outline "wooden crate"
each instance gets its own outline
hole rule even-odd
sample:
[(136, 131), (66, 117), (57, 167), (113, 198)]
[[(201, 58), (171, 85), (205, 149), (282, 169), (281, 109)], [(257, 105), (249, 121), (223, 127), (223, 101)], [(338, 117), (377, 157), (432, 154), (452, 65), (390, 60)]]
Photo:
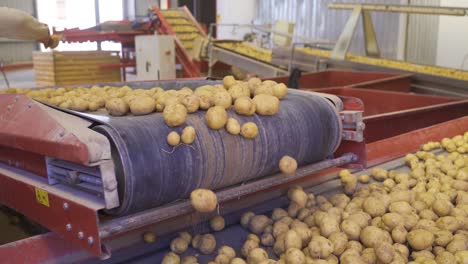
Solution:
[(50, 52), (33, 52), (33, 61), (36, 84), (38, 86), (61, 85), (86, 84), (108, 82), (117, 82), (121, 81), (121, 72), (119, 67), (110, 69), (102, 66), (109, 65), (116, 65), (120, 64), (120, 59), (118, 52), (106, 51), (52, 51)]

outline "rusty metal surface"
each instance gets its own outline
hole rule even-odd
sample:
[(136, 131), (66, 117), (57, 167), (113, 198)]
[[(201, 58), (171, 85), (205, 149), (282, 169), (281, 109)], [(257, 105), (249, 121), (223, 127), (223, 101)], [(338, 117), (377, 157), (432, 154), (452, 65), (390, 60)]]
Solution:
[[(97, 201), (94, 197), (83, 195), (74, 195), (73, 189), (62, 186), (50, 186), (45, 179), (26, 172), (22, 171), (0, 164), (0, 185), (3, 191), (0, 194), (0, 203), (12, 208), (25, 215), (49, 229), (59, 234), (67, 240), (86, 249), (96, 256), (102, 256), (105, 254), (102, 250), (99, 236), (97, 211), (103, 208), (103, 205)], [(21, 195), (20, 200), (17, 195)]]
[(0, 163), (3, 163), (9, 166), (28, 171), (45, 178), (47, 177), (46, 162), (44, 156), (39, 154), (17, 149), (6, 147), (0, 146)]
[(68, 131), (39, 107), (38, 103), (29, 98), (24, 95), (2, 94), (0, 97), (0, 145), (2, 146), (26, 150), (29, 152), (40, 154), (46, 156), (52, 156), (66, 160), (75, 162), (85, 164), (89, 161), (88, 148), (77, 137)]
[[(411, 74), (400, 74), (380, 72), (353, 71), (349, 70), (341, 70), (335, 69), (333, 70), (326, 70), (318, 72), (302, 74), (299, 80), (299, 88), (302, 89), (337, 88), (346, 87), (355, 87), (378, 90), (385, 90), (405, 92), (410, 92)], [(267, 78), (269, 79), (288, 84), (288, 80), (289, 76), (285, 77)]]

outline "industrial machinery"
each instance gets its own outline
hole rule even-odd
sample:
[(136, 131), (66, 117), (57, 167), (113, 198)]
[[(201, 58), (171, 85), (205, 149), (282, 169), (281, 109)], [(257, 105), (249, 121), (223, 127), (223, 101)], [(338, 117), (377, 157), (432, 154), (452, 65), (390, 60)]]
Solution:
[(150, 35), (145, 36), (135, 36), (136, 55), (137, 79), (141, 81), (146, 80), (176, 79), (175, 53), (174, 40), (172, 36)]
[[(208, 129), (205, 124), (203, 111), (188, 116), (187, 123), (197, 130), (197, 139), (192, 147), (180, 146), (171, 151), (166, 142), (166, 136), (172, 129), (165, 124), (161, 112), (143, 116), (113, 117), (103, 113), (83, 113), (50, 107), (20, 94), (4, 94), (0, 96), (0, 103), (6, 111), (2, 111), (0, 173), (1, 188), (0, 199), (1, 203), (18, 211), (96, 256), (104, 257), (110, 254), (103, 240), (111, 236), (124, 233), (192, 212), (187, 197), (193, 189), (202, 187), (217, 190), (218, 200), (221, 204), (252, 193), (284, 184), (330, 167), (349, 165), (362, 168), (365, 164), (363, 134), (364, 127), (361, 120), (362, 106), (357, 99), (302, 91), (290, 91), (288, 97), (282, 101), (279, 113), (273, 117), (236, 117), (243, 123), (253, 119), (260, 127), (259, 137), (254, 140), (237, 139), (226, 132)], [(131, 87), (143, 89), (159, 86), (165, 89), (179, 89), (185, 86), (192, 87), (217, 83), (213, 81), (163, 81), (155, 82), (127, 83)], [(293, 176), (287, 177), (278, 174), (278, 160), (285, 154), (294, 155), (301, 166)]]

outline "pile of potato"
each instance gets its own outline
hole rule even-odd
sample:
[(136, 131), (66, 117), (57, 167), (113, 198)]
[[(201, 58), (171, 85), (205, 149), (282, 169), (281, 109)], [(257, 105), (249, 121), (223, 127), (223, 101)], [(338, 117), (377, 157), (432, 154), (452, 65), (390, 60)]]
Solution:
[[(239, 264), (243, 263), (256, 264), (323, 264), (342, 263), (371, 264), (390, 263), (394, 264), (407, 263), (431, 264), (468, 263), (468, 156), (466, 152), (468, 148), (468, 131), (463, 135), (444, 139), (440, 142), (430, 142), (422, 146), (422, 150), (404, 157), (408, 172), (388, 170), (381, 168), (374, 168), (369, 175), (356, 176), (347, 170), (342, 170), (339, 174), (344, 192), (328, 197), (307, 193), (299, 186), (291, 188), (287, 193), (291, 203), (287, 209), (275, 208), (270, 215), (257, 215), (251, 211), (243, 214), (240, 220), (241, 225), (251, 232), (239, 252), (226, 245), (219, 247), (217, 256), (209, 264)], [(216, 248), (216, 239), (209, 234), (195, 236), (191, 242), (192, 246), (199, 249), (201, 254), (211, 254)], [(180, 258), (174, 250), (163, 259), (163, 264), (180, 263), (198, 263), (196, 255)], [(221, 216), (216, 216), (210, 223), (213, 231), (218, 231), (225, 227)], [(438, 155), (427, 151), (443, 147), (448, 153)], [(191, 244), (178, 239), (175, 243)], [(267, 254), (273, 250), (274, 254)]]
[[(206, 110), (206, 123), (212, 129), (220, 129), (224, 128), (233, 135), (240, 135), (248, 139), (254, 139), (258, 134), (258, 128), (254, 122), (247, 122), (241, 125), (235, 118), (228, 118), (227, 110), (232, 109), (239, 115), (251, 116), (255, 114), (271, 116), (278, 112), (280, 105), (280, 100), (286, 97), (288, 90), (285, 84), (269, 80), (263, 81), (257, 78), (251, 78), (247, 82), (235, 80), (233, 76), (225, 76), (222, 84), (201, 86), (193, 90), (187, 86), (179, 90), (164, 90), (158, 86), (151, 89), (133, 89), (127, 86), (119, 87), (106, 86), (102, 87), (94, 86), (90, 88), (79, 87), (75, 88), (49, 88), (38, 90), (11, 89), (5, 92), (12, 93), (23, 93), (30, 97), (61, 108), (83, 112), (104, 109), (112, 116), (122, 116), (130, 113), (134, 115), (146, 115), (155, 112), (162, 112), (166, 124), (170, 127), (176, 127), (184, 125), (188, 115), (201, 110)], [(172, 146), (178, 145), (181, 141), (186, 144), (192, 144), (195, 134), (193, 127), (187, 127), (181, 135), (174, 132), (168, 135), (167, 142)]]

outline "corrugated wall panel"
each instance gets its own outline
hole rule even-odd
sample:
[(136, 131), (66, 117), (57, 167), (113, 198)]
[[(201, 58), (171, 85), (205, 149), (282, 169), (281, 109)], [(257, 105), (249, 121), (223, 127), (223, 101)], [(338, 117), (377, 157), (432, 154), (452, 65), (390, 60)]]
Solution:
[[(417, 15), (413, 14), (409, 15), (408, 28), (407, 43), (406, 60), (417, 63), (432, 65), (436, 64), (438, 31), (439, 27), (439, 16), (431, 15)], [(411, 5), (425, 5), (440, 6), (440, 0), (411, 0)]]
[[(33, 42), (20, 41), (0, 40), (0, 59), (7, 63), (21, 62), (28, 61), (32, 61), (32, 51), (36, 49), (37, 44)], [(35, 13), (34, 6), (34, 0), (0, 0), (0, 6), (4, 6), (18, 9), (22, 10), (32, 15)]]
[[(390, 4), (399, 4), (405, 1), (400, 0), (363, 0), (359, 1), (353, 0), (342, 0), (338, 1), (326, 0), (319, 1), (299, 0), (257, 0), (257, 21), (267, 24), (273, 24), (275, 20), (285, 20), (296, 23), (295, 30), (295, 34), (308, 37), (318, 41), (336, 41), (341, 33), (352, 11), (328, 9), (328, 4), (332, 2)], [(382, 56), (389, 58), (396, 58), (398, 45), (400, 16), (398, 14), (390, 13), (380, 13), (372, 12), (372, 17)], [(434, 32), (433, 25), (437, 21), (432, 17), (427, 16), (424, 18), (411, 18), (411, 31), (414, 32), (409, 41), (411, 47), (426, 45), (423, 49), (417, 50), (409, 50), (408, 56), (417, 60), (431, 58), (428, 55), (433, 53), (434, 47), (430, 44), (423, 43), (426, 41), (431, 41), (437, 37), (437, 32)], [(362, 26), (362, 21), (360, 21), (352, 42), (350, 49), (352, 53), (364, 54), (364, 46)], [(425, 4), (434, 5), (435, 0), (418, 0), (418, 4)], [(430, 23), (425, 26), (424, 23)]]

